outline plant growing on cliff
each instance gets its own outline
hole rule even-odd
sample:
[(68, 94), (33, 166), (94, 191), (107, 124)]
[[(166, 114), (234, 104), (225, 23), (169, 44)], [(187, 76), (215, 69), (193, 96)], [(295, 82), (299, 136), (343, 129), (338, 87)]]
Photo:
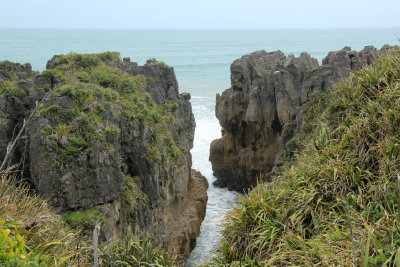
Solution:
[(400, 145), (400, 51), (395, 50), (377, 60), (372, 66), (355, 73), (348, 79), (339, 83), (333, 91), (322, 95), (309, 102), (304, 110), (304, 121), (297, 140), (300, 150), (295, 163), (287, 166), (272, 182), (260, 184), (245, 198), (241, 198), (238, 205), (228, 217), (224, 232), (224, 240), (214, 263), (236, 265), (243, 264), (283, 266), (293, 265), (350, 266), (354, 265), (367, 266), (396, 266), (400, 261), (399, 199)]
[(149, 200), (147, 195), (139, 188), (137, 183), (139, 179), (138, 177), (132, 177), (128, 175), (127, 177), (126, 175), (126, 190), (124, 194), (124, 205), (127, 211), (131, 213), (136, 211), (140, 208), (141, 208), (145, 207), (149, 205)]
[[(145, 127), (149, 128), (158, 136), (149, 147), (149, 159), (156, 160), (164, 160), (170, 158), (175, 158), (181, 155), (178, 144), (170, 141), (171, 134), (167, 125), (175, 120), (171, 113), (177, 109), (177, 105), (169, 101), (163, 106), (157, 105), (149, 94), (144, 91), (147, 85), (147, 79), (142, 75), (133, 76), (118, 69), (107, 65), (109, 62), (120, 63), (119, 54), (111, 53), (91, 54), (87, 55), (71, 54), (53, 57), (52, 65), (56, 68), (43, 72), (41, 77), (46, 80), (51, 80), (52, 75), (56, 74), (62, 78), (63, 84), (51, 94), (51, 101), (40, 109), (39, 114), (50, 120), (52, 131), (48, 127), (43, 132), (47, 137), (52, 135), (56, 137), (51, 151), (45, 151), (46, 155), (53, 156), (55, 160), (54, 167), (63, 167), (80, 154), (88, 152), (97, 144), (101, 144), (103, 150), (113, 150), (109, 137), (118, 135), (121, 131), (114, 121), (122, 116), (128, 118), (128, 124), (138, 122)], [(80, 136), (86, 143), (82, 146), (77, 146), (69, 141), (71, 136)], [(73, 105), (67, 108), (61, 108), (64, 95), (73, 99)], [(63, 134), (59, 133), (58, 129), (64, 129)], [(154, 146), (157, 151), (152, 150)]]
[[(161, 151), (162, 161), (171, 156), (175, 158), (174, 148), (179, 148), (179, 136), (172, 143), (170, 129), (174, 129), (174, 117), (167, 106), (155, 104), (150, 94), (144, 92), (149, 79), (141, 75), (133, 76), (110, 66), (120, 62), (113, 52), (90, 55), (81, 55), (73, 54), (59, 57), (48, 65), (50, 69), (35, 77), (35, 90), (52, 92), (42, 105), (37, 105), (39, 113), (32, 112), (38, 121), (44, 122), (44, 128), (39, 127), (43, 135), (38, 135), (46, 145), (40, 148), (37, 157), (46, 156), (46, 162), (54, 160), (49, 175), (61, 176), (66, 168), (72, 169), (70, 163), (90, 156), (93, 151), (103, 153), (115, 152), (113, 145), (120, 136), (121, 132), (133, 125), (146, 133), (157, 132), (157, 139), (151, 145)], [(12, 210), (4, 213), (0, 209), (0, 220), (5, 222), (0, 228), (0, 235), (4, 237), (3, 247), (7, 254), (12, 251), (17, 256), (7, 257), (0, 265), (17, 266), (21, 260), (21, 265), (70, 266), (75, 264), (81, 266), (89, 265), (93, 259), (90, 250), (90, 242), (85, 234), (90, 233), (93, 221), (101, 221), (105, 219), (97, 210), (91, 209), (87, 211), (68, 211), (62, 219), (50, 210), (47, 204), (34, 196), (33, 192), (24, 187), (14, 192), (27, 192), (27, 198), (18, 199), (20, 193), (14, 195), (0, 192), (0, 208), (4, 205)], [(110, 240), (110, 246), (116, 251), (128, 253), (127, 255), (112, 254), (104, 248), (100, 248), (105, 252), (107, 261), (111, 263), (125, 262), (126, 266), (146, 264), (153, 266), (173, 266), (173, 261), (159, 247), (153, 246), (151, 241), (131, 240), (124, 242)], [(148, 197), (139, 188), (136, 181), (131, 177), (126, 184), (128, 196), (120, 196), (119, 201), (126, 201), (127, 205), (134, 210), (148, 205)], [(89, 162), (80, 166), (90, 177), (94, 172)], [(7, 183), (6, 188), (14, 188), (12, 182)], [(17, 228), (7, 227), (17, 221)], [(122, 166), (126, 162), (117, 162)], [(167, 166), (173, 167), (173, 163)], [(18, 84), (16, 80), (13, 85)]]
[(14, 83), (10, 81), (4, 81), (0, 80), (0, 97), (14, 96), (15, 97), (22, 97), (26, 95), (26, 92), (17, 85)]
[(67, 224), (71, 226), (72, 228), (77, 229), (87, 235), (90, 236), (92, 232), (96, 222), (100, 223), (104, 222), (105, 219), (103, 215), (98, 211), (93, 209), (88, 209), (90, 210), (74, 211), (69, 211), (64, 214), (63, 217)]

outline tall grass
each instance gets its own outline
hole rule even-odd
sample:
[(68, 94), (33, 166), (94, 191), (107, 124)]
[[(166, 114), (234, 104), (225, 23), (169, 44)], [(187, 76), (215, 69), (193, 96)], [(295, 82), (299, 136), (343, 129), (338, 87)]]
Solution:
[[(0, 180), (0, 266), (93, 266), (93, 255), (91, 237), (85, 235), (79, 230), (71, 228), (60, 216), (56, 215), (49, 205), (37, 196), (24, 184), (18, 185), (15, 179), (11, 177), (2, 176)], [(158, 246), (153, 245), (151, 240), (132, 237), (121, 240), (113, 240), (107, 245), (101, 244), (98, 251), (100, 255), (100, 266), (176, 266), (175, 260)]]
[(321, 95), (310, 101), (304, 109), (304, 119), (301, 131), (294, 140), (300, 149), (294, 162), (286, 164), (272, 182), (260, 184), (246, 197), (240, 199), (239, 204), (228, 217), (223, 234), (224, 240), (212, 265), (253, 266), (259, 265), (284, 266), (400, 266), (400, 223), (399, 219), (400, 189), (400, 50), (395, 50), (381, 57), (371, 66), (352, 74), (350, 78), (342, 81), (331, 91)]
[[(89, 265), (88, 249), (78, 247), (80, 238), (79, 233), (67, 226), (60, 217), (54, 213), (45, 201), (34, 195), (26, 185), (17, 185), (16, 180), (12, 177), (7, 177), (3, 175), (0, 179), (0, 219), (1, 223), (0, 230), (3, 234), (8, 232), (11, 239), (7, 242), (3, 239), (0, 240), (0, 258), (0, 265), (9, 266), (84, 266)], [(24, 245), (19, 249), (14, 249), (14, 255), (10, 255), (10, 242), (17, 240)]]
[(118, 242), (111, 243), (109, 246), (104, 247), (100, 256), (102, 264), (102, 266), (117, 266), (124, 267), (134, 266), (143, 267), (141, 266), (150, 267), (169, 267), (176, 266), (174, 261), (172, 257), (163, 251), (159, 246), (155, 246), (149, 239), (142, 239), (134, 238), (126, 239), (126, 238)]

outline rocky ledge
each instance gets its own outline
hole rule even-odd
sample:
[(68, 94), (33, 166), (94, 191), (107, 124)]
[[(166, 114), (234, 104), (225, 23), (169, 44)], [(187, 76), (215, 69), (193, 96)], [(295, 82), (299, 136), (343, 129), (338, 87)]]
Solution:
[(173, 68), (151, 59), (142, 67), (126, 58), (121, 60), (118, 53), (106, 53), (86, 55), (74, 54), (54, 56), (47, 64), (47, 69), (41, 73), (32, 72), (30, 65), (7, 62), (0, 62), (0, 157), (4, 157), (7, 145), (20, 127), (24, 118), (47, 93), (51, 92), (41, 106), (26, 130), (26, 134), (20, 141), (9, 166), (22, 162), (19, 169), (39, 195), (46, 199), (72, 224), (91, 232), (95, 221), (101, 221), (102, 240), (106, 241), (127, 236), (147, 237), (162, 245), (171, 254), (184, 258), (194, 246), (196, 237), (200, 234), (200, 225), (205, 215), (208, 181), (198, 172), (191, 170), (192, 164), (190, 150), (193, 145), (195, 125), (189, 94), (185, 93), (180, 94)]
[(315, 58), (304, 52), (298, 58), (291, 55), (287, 57), (279, 51), (269, 53), (265, 51), (257, 51), (234, 61), (231, 67), (231, 88), (224, 91), (221, 95), (217, 94), (215, 112), (222, 128), (222, 137), (212, 142), (210, 148), (210, 158), (214, 174), (217, 178), (215, 185), (242, 192), (256, 184), (258, 179), (268, 179), (272, 173), (274, 167), (280, 163), (282, 156), (289, 157), (293, 149), (284, 145), (298, 130), (302, 120), (302, 106), (314, 95), (331, 88), (336, 80), (349, 76), (351, 70), (358, 70), (364, 66), (372, 63), (379, 54), (391, 48), (385, 44), (379, 51), (371, 45), (358, 52), (346, 47), (339, 51), (330, 52), (323, 60), (321, 67)]

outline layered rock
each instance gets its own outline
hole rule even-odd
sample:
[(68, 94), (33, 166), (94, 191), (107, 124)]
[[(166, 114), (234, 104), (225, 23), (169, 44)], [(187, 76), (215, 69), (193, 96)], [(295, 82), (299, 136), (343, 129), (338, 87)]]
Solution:
[(290, 148), (285, 147), (281, 132), (285, 127), (291, 135), (295, 134), (302, 121), (302, 105), (314, 95), (333, 87), (334, 82), (341, 78), (349, 76), (351, 70), (357, 70), (366, 65), (371, 64), (380, 53), (391, 48), (385, 45), (380, 51), (370, 45), (357, 53), (347, 46), (339, 51), (330, 52), (323, 60), (321, 67), (315, 58), (304, 52), (297, 58), (290, 54), (287, 58), (281, 51), (273, 52), (257, 51), (234, 61), (231, 67), (231, 88), (224, 91), (221, 95), (217, 94), (215, 112), (222, 128), (222, 137), (212, 142), (210, 148), (210, 158), (214, 174), (217, 178), (215, 185), (235, 190), (242, 191), (255, 185), (258, 179), (267, 179), (271, 174), (274, 167), (279, 163), (283, 151), (290, 154)]
[[(10, 122), (0, 136), (0, 151), (4, 156), (6, 146), (12, 136), (12, 129), (18, 129), (27, 111), (33, 108), (36, 100), (40, 100), (48, 90), (54, 90), (27, 128), (25, 145), (26, 149), (25, 172), (38, 193), (52, 203), (60, 213), (94, 209), (103, 213), (102, 232), (103, 239), (119, 238), (123, 235), (133, 235), (150, 238), (163, 245), (169, 253), (185, 258), (195, 243), (195, 239), (200, 233), (200, 225), (205, 215), (208, 181), (199, 173), (191, 170), (191, 149), (193, 145), (195, 122), (191, 107), (189, 94), (179, 94), (178, 85), (173, 68), (154, 60), (150, 60), (142, 67), (126, 58), (122, 61), (114, 54), (106, 54), (83, 56), (79, 55), (55, 56), (47, 64), (47, 70), (40, 74), (32, 74), (14, 78), (29, 83), (25, 96), (0, 96), (0, 116)], [(13, 80), (8, 71), (2, 71), (0, 80)], [(22, 75), (25, 70), (16, 70)]]
[[(17, 86), (18, 90), (7, 90), (7, 92), (3, 92), (0, 98), (0, 158), (3, 159), (6, 153), (9, 142), (18, 132), (19, 128), (25, 115), (24, 111), (30, 109), (33, 103), (34, 97), (30, 96), (29, 90), (33, 85), (33, 80), (35, 73), (32, 72), (31, 64), (21, 64), (5, 61), (0, 63), (0, 81), (5, 87), (7, 82), (9, 87)], [(17, 162), (18, 159), (21, 159), (21, 154), (18, 150), (14, 152), (14, 158), (13, 162)], [(19, 81), (15, 84), (11, 82), (15, 80)]]

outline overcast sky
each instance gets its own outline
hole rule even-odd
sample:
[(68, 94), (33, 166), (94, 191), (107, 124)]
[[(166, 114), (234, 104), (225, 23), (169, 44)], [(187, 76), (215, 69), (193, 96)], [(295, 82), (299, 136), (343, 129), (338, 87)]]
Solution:
[(281, 28), (327, 28), (382, 27), (400, 27), (400, 0), (310, 0), (283, 0), (279, 1), (259, 0), (0, 0), (1, 13), (0, 20), (0, 27), (37, 28), (111, 28), (134, 29), (171, 29), (180, 28), (189, 29), (198, 28), (202, 29)]

